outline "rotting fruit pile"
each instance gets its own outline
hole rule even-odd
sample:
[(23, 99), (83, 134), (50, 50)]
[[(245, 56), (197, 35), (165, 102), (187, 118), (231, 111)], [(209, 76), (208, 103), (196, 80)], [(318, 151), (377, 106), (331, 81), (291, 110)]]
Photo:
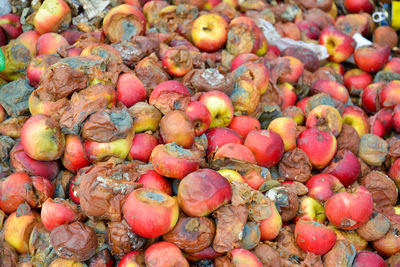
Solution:
[[(308, 0), (273, 2), (259, 0), (175, 0), (171, 2), (139, 0), (110, 1), (101, 18), (89, 23), (73, 23), (82, 8), (76, 1), (45, 0), (35, 2), (30, 15), (14, 13), (0, 16), (0, 43), (6, 66), (0, 73), (0, 266), (79, 267), (84, 266), (117, 267), (199, 267), (360, 266), (367, 267), (400, 266), (400, 208), (397, 204), (400, 178), (400, 58), (397, 54), (398, 36), (393, 26), (374, 25), (371, 14), (382, 7), (383, 1), (345, 0), (340, 3), (330, 0)], [(271, 23), (284, 41), (301, 41), (326, 49), (328, 59), (321, 59), (316, 52), (304, 47), (272, 45), (263, 27), (259, 26), (262, 21)], [(355, 35), (362, 36), (372, 44), (358, 46)]]

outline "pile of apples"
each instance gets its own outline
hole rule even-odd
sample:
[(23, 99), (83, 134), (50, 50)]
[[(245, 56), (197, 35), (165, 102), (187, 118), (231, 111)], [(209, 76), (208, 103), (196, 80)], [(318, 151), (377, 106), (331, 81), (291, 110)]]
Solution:
[[(15, 81), (28, 81), (34, 92), (14, 104), (24, 106), (30, 113), (11, 116), (0, 100), (0, 154), (10, 171), (0, 172), (0, 256), (1, 266), (77, 266), (160, 267), (213, 266), (218, 267), (333, 266), (400, 267), (400, 208), (397, 204), (400, 179), (400, 57), (396, 57), (397, 32), (389, 26), (376, 27), (371, 16), (376, 4), (369, 0), (343, 0), (347, 15), (339, 15), (335, 0), (288, 1), (270, 4), (265, 1), (210, 0), (160, 1), (125, 0), (110, 8), (99, 25), (71, 25), (71, 8), (62, 0), (44, 0), (29, 18), (34, 30), (22, 32), (19, 16), (12, 14), (0, 16), (0, 45), (6, 60), (5, 70), (0, 71), (1, 90)], [(283, 37), (322, 45), (328, 49), (329, 59), (320, 62), (314, 52), (303, 48), (288, 48), (282, 51), (269, 44), (258, 24), (258, 19), (269, 20)], [(356, 32), (373, 41), (371, 46), (357, 47), (352, 37)], [(109, 129), (96, 119), (107, 113), (115, 128)], [(73, 114), (70, 119), (77, 124), (68, 124), (65, 114)], [(82, 111), (73, 109), (79, 104), (83, 106)]]

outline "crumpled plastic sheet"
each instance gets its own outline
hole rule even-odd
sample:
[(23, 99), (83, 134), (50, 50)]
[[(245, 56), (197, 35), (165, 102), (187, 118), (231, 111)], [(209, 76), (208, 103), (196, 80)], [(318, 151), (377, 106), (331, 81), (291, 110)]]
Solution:
[(276, 46), (282, 51), (289, 47), (302, 47), (310, 50), (316, 53), (319, 60), (323, 60), (329, 57), (328, 50), (323, 46), (305, 42), (301, 41), (297, 41), (287, 38), (282, 38), (273, 25), (269, 22), (262, 19), (258, 19), (259, 23), (258, 25), (263, 32), (268, 42), (268, 44)]
[(78, 1), (84, 9), (84, 13), (82, 13), (72, 19), (73, 24), (78, 25), (76, 24), (83, 23), (89, 23), (89, 21), (95, 18), (100, 17), (104, 17), (106, 7), (110, 4), (110, 0), (74, 0), (75, 2)]

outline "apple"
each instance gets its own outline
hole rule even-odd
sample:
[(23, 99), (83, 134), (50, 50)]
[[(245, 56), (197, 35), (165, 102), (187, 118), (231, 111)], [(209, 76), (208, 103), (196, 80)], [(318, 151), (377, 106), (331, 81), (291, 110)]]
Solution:
[(397, 46), (399, 40), (396, 31), (390, 26), (379, 26), (374, 30), (373, 37), (374, 42), (380, 44), (389, 46), (391, 49)]
[(328, 200), (325, 205), (325, 212), (328, 219), (332, 224), (343, 229), (348, 230), (353, 230), (361, 226), (367, 222), (372, 213), (373, 207), (373, 202), (371, 193), (363, 186), (360, 186), (349, 189), (348, 191), (342, 192), (337, 193), (330, 198)]
[(343, 124), (347, 124), (351, 126), (356, 130), (360, 137), (369, 132), (370, 128), (368, 121), (368, 117), (364, 110), (357, 106), (346, 106), (342, 114)]
[(125, 73), (120, 75), (118, 79), (118, 83), (116, 89), (117, 101), (122, 102), (125, 106), (129, 108), (138, 102), (145, 101), (146, 99), (146, 90), (143, 84), (134, 74), (130, 73)]
[(378, 240), (373, 242), (373, 247), (378, 253), (380, 255), (386, 258), (391, 256), (399, 252), (400, 250), (400, 238), (398, 234), (399, 229), (397, 225), (392, 223), (390, 228), (389, 230), (384, 237)]
[(305, 185), (308, 189), (308, 196), (320, 201), (326, 201), (337, 192), (344, 191), (344, 186), (334, 175), (323, 173), (312, 176)]
[(300, 21), (295, 23), (301, 32), (303, 34), (309, 38), (315, 40), (319, 40), (320, 34), (320, 30), (318, 26), (314, 23), (310, 21), (306, 20), (302, 20)]
[(1, 194), (0, 203), (0, 209), (9, 214), (16, 211), (19, 205), (25, 203), (29, 204), (33, 208), (37, 206), (37, 198), (33, 190), (33, 184), (32, 180), (26, 173), (20, 172), (15, 172), (1, 181), (0, 186), (0, 196)]
[(282, 96), (282, 103), (280, 106), (281, 110), (285, 109), (290, 106), (294, 106), (296, 103), (298, 98), (296, 93), (294, 91), (295, 89), (293, 85), (287, 82), (280, 84), (278, 84), (279, 91), (281, 92)]
[(146, 27), (146, 21), (145, 17), (141, 11), (137, 8), (133, 6), (127, 4), (123, 4), (114, 7), (108, 11), (103, 20), (103, 31), (112, 44), (119, 41), (131, 41), (131, 38), (135, 36), (143, 35), (145, 31)]
[(172, 230), (178, 220), (179, 214), (179, 208), (176, 199), (157, 189), (147, 188), (139, 188), (130, 193), (123, 205), (123, 215), (125, 220), (135, 233), (146, 238), (154, 238), (162, 235)]
[(348, 12), (353, 13), (357, 13), (366, 12), (371, 14), (374, 10), (375, 6), (374, 7), (374, 2), (371, 0), (344, 0), (344, 6), (347, 10)]
[(323, 66), (328, 67), (332, 69), (338, 74), (342, 76), (345, 74), (345, 69), (343, 65), (339, 63), (330, 61), (329, 61)]
[(267, 218), (263, 219), (259, 222), (260, 238), (261, 241), (271, 241), (276, 238), (279, 234), (282, 227), (282, 218), (277, 209), (275, 203), (267, 198), (268, 201), (266, 203), (262, 203), (262, 206), (268, 216)]
[(55, 54), (57, 53), (59, 48), (63, 46), (67, 46), (69, 45), (67, 41), (62, 35), (55, 33), (45, 33), (38, 38), (36, 48), (37, 49), (36, 53), (39, 57), (39, 55), (50, 54)]
[(181, 179), (185, 177), (188, 174), (198, 169), (199, 169), (202, 155), (199, 155), (194, 151), (181, 147), (174, 143), (167, 144), (161, 144), (156, 146), (153, 150), (150, 157), (150, 162), (157, 173), (165, 177)]
[(190, 101), (190, 97), (191, 95), (188, 89), (181, 82), (174, 80), (167, 80), (169, 81), (164, 81), (155, 86), (152, 92), (149, 97), (149, 104), (153, 105), (157, 108), (164, 114), (168, 113), (169, 111), (177, 109), (184, 110), (186, 109), (187, 105)]
[(385, 71), (396, 73), (399, 73), (400, 75), (400, 57), (394, 57), (388, 61), (385, 65), (383, 69)]
[(224, 93), (220, 91), (210, 91), (205, 93), (200, 97), (199, 102), (206, 106), (210, 113), (211, 113), (212, 119), (210, 124), (210, 128), (221, 127), (225, 127), (229, 125), (233, 119), (234, 111), (233, 105), (231, 99)]
[(271, 121), (267, 129), (279, 134), (284, 144), (284, 152), (294, 149), (296, 146), (297, 128), (297, 124), (292, 118), (284, 117), (278, 117)]
[(83, 144), (80, 138), (80, 137), (73, 135), (67, 135), (65, 139), (65, 151), (62, 157), (62, 162), (64, 167), (68, 170), (74, 173), (75, 173), (80, 169), (89, 165), (90, 165), (90, 163), (87, 159), (85, 153), (84, 154)]
[(43, 34), (50, 32), (57, 32), (60, 27), (64, 25), (68, 25), (71, 20), (71, 12), (69, 7), (67, 3), (62, 0), (45, 0), (37, 11), (33, 19), (33, 24), (35, 29), (38, 33)]
[(384, 237), (389, 230), (390, 228), (391, 223), (389, 219), (385, 217), (382, 213), (374, 212), (373, 212), (371, 216), (367, 222), (363, 225), (355, 230), (357, 231), (357, 232), (364, 240), (369, 241), (375, 241), (380, 239)]
[(305, 117), (303, 112), (302, 109), (296, 106), (289, 106), (282, 111), (282, 115), (286, 117), (292, 118), (297, 124), (299, 126), (303, 125), (305, 120)]
[(398, 104), (400, 104), (400, 93), (399, 95), (400, 89), (400, 81), (398, 80), (394, 80), (390, 82), (386, 84), (385, 84), (380, 92), (379, 97), (380, 101), (380, 105), (385, 108), (393, 108)]
[(239, 116), (234, 116), (231, 122), (228, 127), (233, 130), (237, 133), (244, 139), (245, 139), (250, 131), (255, 130), (260, 130), (261, 126), (260, 125), (260, 121), (255, 118), (248, 116), (243, 115)]
[(19, 141), (13, 148), (10, 152), (10, 164), (15, 172), (24, 172), (30, 175), (44, 177), (51, 180), (55, 178), (58, 174), (60, 170), (59, 162), (55, 161), (41, 161), (35, 160), (29, 157), (24, 151), (21, 143)]
[(354, 59), (359, 68), (367, 72), (374, 73), (382, 69), (388, 60), (390, 55), (390, 47), (386, 45), (382, 45), (376, 43), (371, 46), (361, 47), (355, 50), (354, 55)]
[(162, 114), (156, 107), (145, 102), (139, 102), (129, 108), (129, 112), (132, 118), (134, 118), (132, 128), (136, 133), (140, 132), (151, 131), (156, 131), (159, 127), (159, 123), (162, 117)]
[(128, 253), (123, 257), (122, 258), (118, 265), (118, 267), (145, 267), (145, 264), (144, 255), (142, 251), (138, 251), (136, 250)]
[(348, 59), (353, 53), (355, 45), (353, 39), (338, 29), (332, 26), (327, 26), (329, 27), (324, 28), (320, 34), (320, 44), (326, 47), (330, 56), (329, 59), (332, 61), (339, 63), (344, 61)]
[(66, 200), (58, 198), (54, 199), (49, 198), (42, 204), (41, 215), (41, 219), (44, 226), (47, 230), (51, 231), (55, 228), (63, 224), (67, 224), (82, 219), (79, 213), (78, 208), (75, 204), (72, 204)]
[(175, 47), (169, 47), (162, 51), (162, 63), (167, 72), (171, 75), (175, 77), (181, 77), (188, 73), (193, 67), (193, 63), (192, 56), (189, 49), (184, 46), (179, 46)]
[(324, 208), (321, 203), (317, 200), (313, 198), (308, 196), (305, 196), (300, 199), (300, 203), (299, 207), (298, 214), (295, 218), (296, 222), (300, 220), (311, 221), (315, 221), (319, 223), (324, 223), (326, 217), (325, 214)]
[(5, 14), (0, 16), (0, 27), (4, 32), (7, 36), (9, 40), (14, 39), (15, 39), (23, 32), (22, 27), (20, 20), (21, 19), (18, 15), (12, 14)]
[(365, 87), (361, 95), (361, 105), (365, 111), (366, 110), (369, 113), (374, 113), (378, 111), (380, 107), (379, 104), (379, 98), (380, 92), (385, 83), (382, 82), (375, 82), (377, 83), (372, 83)]
[(315, 127), (322, 131), (330, 131), (334, 136), (338, 136), (342, 129), (342, 118), (338, 110), (332, 106), (326, 105), (318, 105), (310, 111), (307, 117), (306, 124), (306, 128), (311, 128)]
[(232, 196), (232, 191), (229, 181), (216, 171), (209, 169), (202, 169), (192, 172), (183, 178), (179, 185), (177, 197), (179, 205), (186, 214), (190, 216), (206, 216), (208, 215), (221, 206), (229, 202)]
[(256, 55), (252, 53), (243, 53), (238, 55), (232, 60), (231, 67), (231, 71), (233, 71), (237, 68), (243, 64), (247, 62), (257, 61), (261, 59), (261, 58)]
[(147, 267), (173, 267), (177, 266), (182, 267), (189, 267), (189, 264), (185, 257), (182, 254), (181, 250), (174, 244), (169, 242), (162, 241), (153, 244), (145, 250), (145, 263)]
[(187, 114), (183, 111), (177, 110), (173, 110), (168, 113), (161, 119), (160, 124), (160, 133), (165, 143), (174, 143), (185, 148), (190, 148), (193, 144), (195, 136), (194, 128), (191, 120)]
[(344, 84), (349, 91), (351, 95), (357, 95), (361, 93), (366, 87), (372, 83), (373, 79), (373, 77), (368, 73), (360, 69), (349, 69), (344, 75), (343, 80)]
[(260, 260), (255, 254), (250, 251), (246, 249), (241, 248), (237, 248), (232, 250), (228, 254), (231, 259), (232, 263), (234, 267), (263, 267), (263, 265)]
[(245, 181), (242, 176), (241, 174), (234, 170), (228, 169), (222, 169), (218, 170), (219, 175), (220, 174), (224, 177), (231, 183), (234, 181), (238, 182), (245, 183)]
[(239, 79), (234, 83), (234, 87), (232, 92), (230, 96), (235, 112), (242, 114), (251, 114), (255, 112), (259, 104), (261, 95), (254, 82), (248, 78), (244, 77)]
[(307, 252), (313, 253), (317, 255), (322, 255), (328, 252), (334, 245), (336, 241), (336, 234), (334, 230), (324, 225), (317, 222), (300, 220), (296, 224), (294, 232), (296, 242), (301, 249)]
[(318, 80), (313, 83), (311, 87), (311, 91), (315, 93), (325, 93), (329, 95), (333, 98), (343, 103), (345, 105), (349, 98), (349, 95), (347, 89), (343, 85), (331, 80)]
[(134, 139), (133, 137), (132, 145), (130, 149), (128, 157), (129, 159), (142, 161), (146, 163), (148, 163), (150, 159), (151, 154), (153, 150), (159, 143), (159, 142), (155, 136), (147, 133), (137, 133), (139, 134), (135, 134)]
[(256, 160), (254, 155), (250, 149), (245, 146), (241, 144), (233, 143), (227, 143), (222, 146), (216, 150), (216, 153), (215, 153), (213, 158), (214, 160), (219, 159), (225, 159), (223, 158), (234, 159), (240, 161), (256, 164)]
[(370, 251), (359, 251), (354, 259), (352, 267), (386, 267), (387, 265), (382, 257), (375, 253)]
[[(257, 89), (260, 94), (264, 94), (269, 86), (269, 72), (267, 68), (263, 63), (255, 62), (249, 61), (251, 62), (246, 62), (237, 67), (232, 73), (233, 79), (234, 81), (238, 82), (242, 79), (247, 79), (253, 82)], [(250, 111), (247, 113), (251, 113)]]
[(46, 55), (42, 55), (38, 56), (32, 60), (28, 67), (26, 71), (27, 75), (27, 77), (31, 86), (36, 88), (39, 84), (41, 80), (41, 77), (47, 68), (55, 63), (60, 59), (59, 56), (54, 55), (50, 55), (44, 54)]
[(204, 14), (200, 16), (194, 20), (191, 32), (192, 39), (195, 46), (204, 51), (211, 52), (217, 51), (224, 46), (227, 40), (228, 24), (224, 18), (217, 14), (208, 13), (210, 14)]
[(193, 123), (194, 130), (195, 132), (195, 136), (199, 136), (206, 132), (210, 126), (212, 118), (211, 114), (205, 105), (198, 101), (193, 101), (188, 104), (188, 105), (185, 111), (185, 112)]
[(207, 151), (207, 155), (214, 152), (217, 148), (221, 147), (225, 144), (230, 143), (244, 144), (243, 140), (239, 134), (233, 130), (228, 128), (221, 127), (218, 127), (211, 129), (206, 132), (207, 142), (208, 140)]
[(334, 156), (336, 152), (337, 146), (337, 142), (335, 136), (328, 132), (321, 131), (315, 128), (309, 128), (300, 133), (297, 140), (297, 146), (305, 152), (313, 166), (318, 169), (322, 169), (327, 166)]
[(268, 168), (278, 164), (283, 155), (284, 151), (284, 144), (282, 139), (279, 134), (269, 130), (252, 130), (247, 136), (245, 140), (244, 145), (250, 149), (254, 154), (258, 165)]
[(350, 186), (356, 181), (360, 174), (361, 170), (361, 166), (356, 155), (355, 155), (350, 151), (346, 149), (338, 150), (329, 166), (323, 170), (323, 173), (328, 173), (333, 175), (338, 178), (341, 183), (346, 187)]
[(147, 188), (156, 189), (161, 191), (168, 195), (172, 195), (172, 188), (170, 182), (165, 178), (153, 170), (148, 170), (143, 174), (142, 174), (138, 180), (135, 182), (141, 183), (143, 184), (143, 188)]

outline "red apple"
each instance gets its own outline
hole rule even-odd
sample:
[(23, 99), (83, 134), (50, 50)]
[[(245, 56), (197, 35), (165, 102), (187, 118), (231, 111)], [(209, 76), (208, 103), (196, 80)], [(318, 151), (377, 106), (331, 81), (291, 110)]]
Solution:
[(232, 196), (232, 191), (229, 181), (216, 171), (209, 169), (202, 169), (193, 172), (184, 177), (179, 185), (177, 197), (180, 206), (185, 213), (190, 216), (206, 216), (221, 206), (229, 202)]
[(121, 259), (121, 260), (118, 265), (118, 267), (144, 267), (145, 265), (144, 255), (142, 251), (132, 251), (128, 253)]
[(244, 139), (245, 139), (250, 131), (255, 130), (260, 130), (261, 126), (259, 120), (256, 119), (252, 117), (242, 115), (240, 116), (234, 116), (232, 120), (232, 121), (228, 127), (233, 130), (237, 133)]
[(330, 80), (317, 80), (312, 84), (311, 88), (312, 92), (317, 93), (325, 93), (329, 95), (333, 98), (343, 103), (345, 105), (349, 98), (349, 95), (347, 89), (342, 85), (334, 81)]
[(184, 46), (178, 46), (176, 47), (169, 47), (165, 49), (162, 53), (162, 63), (167, 72), (171, 75), (175, 77), (181, 77), (190, 71), (193, 67), (193, 62), (191, 54), (188, 48)]
[(147, 267), (189, 267), (189, 263), (182, 254), (181, 250), (175, 245), (172, 243), (163, 241), (159, 242), (153, 244), (145, 250), (145, 263)]
[(315, 40), (319, 40), (320, 34), (320, 30), (318, 26), (314, 23), (310, 21), (305, 20), (301, 20), (301, 21), (295, 23), (301, 32), (309, 38)]
[(329, 251), (334, 245), (336, 241), (336, 234), (334, 230), (317, 222), (300, 220), (296, 224), (294, 233), (296, 242), (300, 248), (307, 252), (311, 252), (318, 255), (322, 255)]
[(388, 60), (390, 55), (390, 47), (386, 45), (376, 44), (376, 43), (371, 46), (363, 47), (358, 48), (354, 53), (354, 59), (357, 65), (363, 70), (367, 72), (373, 73), (378, 71), (382, 69)]
[(246, 137), (244, 145), (250, 149), (254, 154), (258, 165), (265, 167), (271, 167), (275, 165), (279, 162), (283, 155), (284, 151), (284, 144), (281, 137), (276, 133), (272, 131), (268, 130), (252, 130)]
[(192, 121), (196, 137), (197, 136), (199, 136), (206, 132), (210, 126), (212, 118), (211, 114), (205, 105), (198, 101), (192, 101), (187, 107), (185, 111), (188, 116), (191, 120)]
[(61, 26), (70, 22), (71, 18), (71, 14), (70, 9), (67, 3), (62, 0), (45, 0), (37, 11), (33, 19), (33, 24), (35, 29), (38, 33), (43, 34), (50, 32), (56, 32)]
[(361, 95), (361, 105), (366, 111), (370, 113), (374, 113), (378, 111), (380, 107), (379, 106), (379, 98), (380, 92), (385, 83), (382, 82), (375, 82), (377, 83), (372, 83), (366, 87), (364, 89)]
[(179, 208), (176, 199), (157, 189), (145, 188), (140, 188), (130, 193), (123, 206), (123, 214), (126, 221), (135, 233), (146, 238), (154, 238), (162, 235), (172, 230), (177, 222), (179, 214)]
[(91, 164), (90, 163), (86, 158), (83, 147), (83, 144), (80, 138), (80, 137), (73, 135), (67, 135), (65, 141), (66, 145), (65, 146), (65, 151), (62, 158), (62, 162), (65, 168), (70, 171), (76, 173), (79, 169), (87, 166)]
[(263, 267), (263, 265), (258, 257), (250, 251), (246, 249), (240, 248), (236, 248), (238, 249), (234, 249), (229, 252), (229, 257), (230, 257), (234, 267)]
[(346, 87), (349, 91), (351, 94), (355, 94), (357, 95), (362, 92), (365, 88), (366, 87), (372, 83), (373, 79), (373, 77), (368, 73), (360, 69), (352, 69), (347, 71), (344, 75), (343, 81)]
[(152, 152), (153, 150), (159, 143), (156, 137), (150, 134), (146, 133), (139, 133), (135, 135), (133, 139), (131, 148), (129, 152), (128, 158), (134, 160), (139, 160), (148, 163)]
[(361, 226), (368, 221), (372, 213), (373, 209), (373, 202), (371, 194), (366, 188), (362, 186), (358, 186), (349, 190), (345, 192), (341, 192), (337, 193), (330, 198), (328, 200), (325, 205), (325, 209), (326, 215), (330, 222), (334, 225), (343, 229), (348, 230), (353, 230)]
[(215, 151), (218, 147), (222, 147), (224, 144), (231, 143), (243, 144), (243, 140), (238, 133), (231, 129), (227, 128), (220, 127), (216, 127), (216, 128), (211, 129), (206, 132), (206, 136), (208, 141), (207, 151), (207, 155)]
[(256, 164), (256, 160), (252, 151), (245, 146), (241, 144), (233, 143), (227, 143), (222, 146), (216, 150), (216, 154), (215, 152), (213, 159), (222, 159), (226, 158), (233, 159), (250, 163), (255, 164)]
[(300, 220), (311, 221), (315, 221), (319, 223), (324, 223), (326, 217), (325, 214), (324, 208), (321, 203), (317, 200), (313, 198), (308, 196), (305, 196), (300, 199), (300, 203), (298, 213), (294, 220), (296, 222)]
[(65, 200), (56, 198), (54, 200), (50, 198), (43, 203), (41, 211), (41, 218), (42, 222), (46, 229), (50, 231), (59, 226), (63, 224), (68, 224), (72, 222), (76, 221), (80, 219), (77, 206), (74, 204), (72, 204)]
[(188, 115), (184, 112), (180, 110), (173, 110), (168, 113), (161, 119), (160, 124), (160, 133), (165, 143), (174, 143), (185, 148), (190, 148), (193, 144), (195, 136), (194, 128), (191, 120)]
[(342, 114), (343, 124), (347, 124), (355, 128), (360, 137), (365, 134), (369, 132), (370, 128), (368, 121), (368, 117), (364, 110), (357, 106), (346, 106)]
[(324, 173), (328, 173), (333, 175), (338, 178), (341, 183), (346, 187), (352, 185), (357, 179), (360, 174), (361, 168), (360, 162), (358, 160), (357, 156), (350, 151), (346, 149), (342, 150), (339, 150), (334, 157), (333, 160), (328, 167), (323, 170)]
[(348, 12), (353, 13), (357, 13), (366, 12), (371, 14), (374, 10), (375, 6), (374, 7), (374, 2), (371, 0), (344, 0), (344, 5)]
[(157, 189), (169, 195), (173, 194), (172, 193), (172, 188), (170, 182), (165, 178), (153, 170), (149, 170), (140, 176), (140, 177), (137, 181), (138, 183), (142, 183), (143, 184), (143, 188), (146, 188)]
[(352, 38), (333, 26), (330, 26), (323, 29), (320, 35), (320, 39), (319, 40), (321, 45), (324, 45), (327, 49), (330, 56), (329, 60), (339, 63), (344, 61), (350, 57), (353, 53), (354, 49), (354, 42)]
[(394, 80), (390, 82), (383, 86), (382, 90), (380, 92), (380, 105), (385, 108), (394, 108), (395, 105), (400, 104), (400, 81), (396, 80)]
[(337, 146), (337, 142), (335, 137), (329, 132), (321, 131), (315, 128), (311, 128), (305, 130), (301, 132), (297, 140), (297, 146), (304, 151), (307, 155), (310, 161), (315, 168), (320, 169), (326, 167), (333, 158), (336, 152)]
[(50, 54), (56, 54), (59, 48), (63, 46), (67, 46), (69, 45), (67, 41), (62, 35), (55, 33), (46, 33), (42, 35), (41, 35), (37, 41), (37, 49), (36, 53), (37, 55)]
[[(284, 151), (289, 151), (295, 148), (296, 146), (297, 128), (297, 124), (292, 118), (284, 117), (279, 117), (271, 121), (267, 129), (277, 133), (280, 135), (284, 144)], [(340, 119), (340, 114), (339, 117)]]
[(344, 190), (344, 187), (336, 177), (330, 174), (326, 174), (323, 173), (312, 176), (307, 182), (306, 185), (308, 189), (308, 196), (320, 201), (325, 201), (327, 200), (336, 193)]
[(352, 267), (387, 267), (387, 265), (382, 257), (375, 253), (370, 251), (362, 251), (358, 252), (353, 262), (353, 263)]
[(212, 118), (210, 128), (220, 127), (224, 127), (228, 126), (231, 122), (234, 114), (234, 110), (232, 102), (230, 98), (224, 93), (220, 91), (210, 91), (205, 93), (200, 97), (199, 102), (206, 106), (211, 114)]
[(234, 58), (231, 64), (231, 71), (233, 71), (241, 65), (247, 62), (255, 61), (260, 60), (260, 57), (252, 53), (244, 53), (240, 54)]
[(145, 101), (146, 99), (146, 90), (143, 84), (134, 74), (130, 73), (125, 73), (120, 75), (118, 79), (118, 83), (116, 89), (117, 100), (123, 103), (128, 108), (138, 102)]
[(20, 20), (21, 19), (18, 15), (12, 14), (5, 14), (0, 16), (0, 25), (1, 29), (5, 32), (8, 37), (9, 40), (17, 38), (23, 31), (22, 30), (22, 26)]

